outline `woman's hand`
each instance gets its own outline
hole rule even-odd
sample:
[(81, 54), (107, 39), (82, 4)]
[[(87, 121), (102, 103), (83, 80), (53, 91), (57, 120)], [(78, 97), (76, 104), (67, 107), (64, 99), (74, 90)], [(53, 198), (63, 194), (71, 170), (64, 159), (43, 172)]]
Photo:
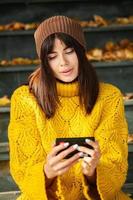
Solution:
[(82, 164), (82, 170), (84, 175), (88, 177), (92, 177), (95, 176), (95, 171), (101, 156), (100, 149), (98, 142), (96, 140), (95, 142), (87, 139), (86, 142), (87, 143), (93, 147), (93, 149), (91, 149), (84, 147), (79, 147), (78, 150), (86, 154), (90, 155), (90, 158), (89, 156), (85, 156), (83, 159)]
[[(60, 175), (64, 174), (67, 170), (68, 171), (71, 166), (76, 163), (83, 154), (82, 152), (76, 153), (75, 155), (68, 159), (64, 159), (68, 154), (76, 150), (78, 146), (77, 144), (76, 144), (68, 148), (67, 148), (69, 145), (69, 143), (63, 143), (61, 144), (53, 147), (52, 151), (48, 154), (45, 166), (44, 165), (44, 170), (45, 174), (48, 179), (52, 179), (57, 176)], [(59, 150), (60, 152), (62, 149), (63, 151), (58, 154)]]

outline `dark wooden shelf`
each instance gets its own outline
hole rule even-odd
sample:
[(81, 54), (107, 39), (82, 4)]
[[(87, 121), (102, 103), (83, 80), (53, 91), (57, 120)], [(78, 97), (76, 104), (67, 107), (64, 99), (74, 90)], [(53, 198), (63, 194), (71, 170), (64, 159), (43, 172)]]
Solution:
[[(101, 32), (116, 31), (126, 31), (126, 30), (128, 31), (133, 30), (133, 24), (128, 24), (130, 25), (112, 25), (104, 27), (84, 27), (83, 30), (85, 33), (89, 32), (87, 33), (92, 32)], [(35, 31), (35, 29), (33, 30), (19, 30), (9, 31), (11, 30), (7, 31), (0, 31), (0, 36), (16, 36), (21, 35), (19, 36), (24, 35), (33, 35)]]
[(0, 144), (0, 161), (5, 160), (9, 160), (9, 146), (8, 142), (3, 142), (1, 143)]
[(133, 24), (128, 24), (130, 25), (111, 25), (107, 26), (103, 27), (105, 26), (101, 27), (86, 27), (84, 28), (84, 32), (99, 32), (114, 31), (122, 31), (129, 30), (133, 30)]
[(133, 143), (128, 143), (128, 152), (129, 152), (133, 153)]
[(0, 72), (18, 72), (21, 71), (19, 72), (24, 71), (26, 72), (27, 71), (31, 71), (35, 70), (36, 66), (37, 65), (16, 65), (14, 66), (1, 66), (0, 68)]
[(125, 67), (129, 66), (133, 67), (133, 59), (132, 61), (128, 61), (124, 60), (125, 61), (107, 61), (109, 62), (105, 61), (107, 62), (103, 61), (97, 62), (92, 62), (95, 67), (100, 68), (115, 67)]
[(20, 191), (8, 191), (6, 192), (0, 192), (0, 200), (10, 200), (8, 199), (16, 200), (16, 198), (20, 195)]
[(7, 152), (9, 151), (9, 147), (8, 142), (2, 142), (4, 143), (0, 143), (0, 153)]
[(132, 198), (133, 196), (133, 183), (125, 183), (122, 189), (123, 189), (123, 191), (129, 194), (132, 194)]
[[(15, 3), (22, 3), (26, 4), (39, 3), (49, 3), (54, 2), (52, 3), (63, 2), (61, 3), (66, 2), (81, 2), (81, 0), (1, 0), (0, 3), (1, 4), (5, 4), (10, 3), (14, 4)], [(82, 0), (83, 2), (87, 2), (89, 0)], [(90, 0), (92, 1), (94, 0)]]
[(9, 113), (10, 111), (10, 106), (0, 106), (0, 113)]
[(124, 105), (127, 106), (132, 106), (133, 104), (133, 99), (129, 99), (129, 100), (124, 101)]
[(35, 30), (18, 30), (14, 31), (10, 30), (8, 31), (0, 31), (0, 36), (14, 36), (21, 35), (19, 36), (24, 35), (33, 35)]
[[(133, 61), (111, 61), (107, 62), (101, 61), (103, 62), (92, 62), (93, 65), (97, 68), (103, 68), (118, 67), (125, 67), (129, 66), (133, 67)], [(36, 69), (37, 65), (16, 65), (12, 66), (0, 66), (0, 72), (12, 72), (27, 71), (32, 71)]]

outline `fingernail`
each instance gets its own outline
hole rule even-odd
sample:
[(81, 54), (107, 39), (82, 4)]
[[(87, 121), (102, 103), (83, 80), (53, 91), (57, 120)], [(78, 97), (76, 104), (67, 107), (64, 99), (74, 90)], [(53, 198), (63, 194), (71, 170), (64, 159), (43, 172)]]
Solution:
[(69, 146), (69, 142), (65, 142), (67, 143), (64, 143), (64, 147), (65, 147)]
[(80, 151), (80, 147), (78, 145), (77, 150)]
[(79, 155), (81, 157), (83, 157), (84, 154), (82, 153), (84, 152), (80, 152)]
[[(90, 162), (92, 159), (91, 157), (88, 157), (87, 160), (88, 161)], [(84, 157), (83, 160), (86, 161), (86, 157)]]
[(91, 140), (89, 139), (85, 139), (86, 144), (87, 143), (91, 142)]
[(88, 157), (88, 154), (84, 153), (83, 155), (84, 157)]
[(78, 144), (76, 144), (72, 146), (74, 147), (72, 148), (77, 149), (78, 148)]

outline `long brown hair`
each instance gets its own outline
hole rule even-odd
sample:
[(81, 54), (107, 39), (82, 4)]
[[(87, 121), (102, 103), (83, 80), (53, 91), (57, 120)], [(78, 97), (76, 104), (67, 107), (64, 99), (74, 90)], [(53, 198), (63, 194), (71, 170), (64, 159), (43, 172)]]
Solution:
[(54, 116), (58, 105), (59, 104), (59, 100), (56, 87), (56, 79), (54, 76), (53, 72), (48, 63), (48, 54), (52, 51), (54, 43), (55, 38), (57, 38), (64, 42), (64, 44), (68, 47), (73, 47), (77, 55), (79, 63), (79, 73), (78, 77), (79, 87), (79, 97), (81, 106), (84, 106), (85, 109), (87, 114), (91, 113), (97, 99), (97, 98), (99, 91), (99, 84), (96, 72), (94, 68), (89, 62), (86, 56), (86, 52), (84, 48), (74, 39), (70, 36), (63, 33), (54, 33), (46, 38), (46, 39), (43, 43), (41, 49), (41, 56), (40, 54), (41, 63), (40, 67), (32, 73), (29, 77), (29, 88), (37, 99), (38, 102), (45, 114), (47, 118), (50, 118)]

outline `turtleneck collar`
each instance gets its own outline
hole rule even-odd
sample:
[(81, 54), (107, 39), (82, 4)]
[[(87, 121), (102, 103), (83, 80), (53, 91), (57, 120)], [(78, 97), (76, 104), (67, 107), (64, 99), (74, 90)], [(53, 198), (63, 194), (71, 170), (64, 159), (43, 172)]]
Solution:
[(76, 81), (69, 83), (65, 83), (57, 81), (56, 83), (57, 87), (57, 92), (59, 96), (67, 97), (78, 96), (79, 90), (78, 81)]

